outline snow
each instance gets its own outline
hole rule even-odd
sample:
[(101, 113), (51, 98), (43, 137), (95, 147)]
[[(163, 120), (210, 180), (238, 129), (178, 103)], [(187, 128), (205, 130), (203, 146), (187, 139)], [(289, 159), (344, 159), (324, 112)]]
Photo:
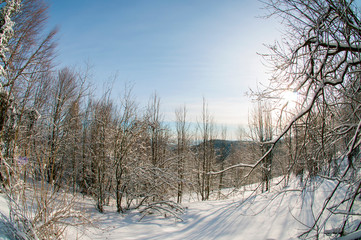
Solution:
[(361, 230), (357, 230), (359, 231), (356, 231), (348, 235), (343, 237), (337, 238), (337, 240), (349, 240), (360, 239), (361, 237)]
[[(82, 237), (84, 239), (195, 239), (297, 239), (298, 235), (306, 231), (314, 222), (314, 213), (312, 206), (316, 209), (322, 205), (324, 200), (328, 195), (334, 186), (334, 182), (325, 181), (321, 184), (317, 184), (313, 187), (317, 191), (302, 191), (290, 188), (284, 189), (281, 186), (269, 193), (253, 195), (254, 191), (252, 186), (247, 187), (247, 189), (242, 191), (231, 198), (224, 200), (204, 201), (190, 202), (183, 204), (186, 210), (184, 215), (182, 215), (183, 222), (172, 219), (159, 216), (147, 216), (139, 222), (141, 216), (136, 212), (131, 212), (124, 215), (120, 215), (116, 213), (110, 208), (106, 214), (99, 214), (93, 213), (93, 216), (98, 218), (100, 229), (92, 228)], [(330, 221), (336, 224), (332, 227), (337, 227), (338, 221)]]
[[(187, 239), (261, 239), (295, 239), (312, 225), (317, 214), (315, 210), (322, 206), (324, 201), (336, 184), (328, 180), (316, 182), (308, 189), (311, 191), (301, 190), (296, 179), (286, 188), (280, 185), (273, 188), (270, 193), (257, 193), (253, 191), (256, 185), (245, 187), (228, 199), (207, 201), (196, 201), (192, 200), (183, 204), (185, 212), (181, 217), (183, 222), (174, 218), (155, 215), (147, 215), (143, 219), (138, 210), (130, 211), (125, 214), (119, 214), (115, 212), (115, 206), (106, 206), (104, 214), (96, 212), (93, 202), (89, 199), (82, 200), (81, 207), (91, 215), (94, 225), (86, 228), (80, 227), (69, 227), (67, 232), (66, 239)], [(326, 228), (333, 229), (338, 229), (342, 216), (338, 218), (332, 216)], [(340, 190), (338, 199), (343, 196), (344, 191)], [(1, 206), (3, 206), (4, 197), (0, 195)], [(323, 235), (320, 239), (329, 239), (329, 236)], [(7, 210), (1, 207), (1, 211)]]
[(12, 229), (9, 223), (9, 210), (7, 202), (4, 194), (2, 192), (0, 195), (0, 240), (9, 240), (13, 239), (13, 235), (11, 231)]

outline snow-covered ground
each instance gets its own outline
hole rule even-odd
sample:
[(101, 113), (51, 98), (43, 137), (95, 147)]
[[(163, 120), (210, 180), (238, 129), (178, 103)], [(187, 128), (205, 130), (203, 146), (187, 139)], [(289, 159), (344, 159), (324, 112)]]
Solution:
[[(156, 215), (148, 215), (140, 221), (141, 215), (135, 210), (123, 215), (116, 213), (114, 207), (107, 207), (104, 214), (97, 213), (92, 202), (85, 199), (81, 204), (85, 211), (89, 211), (95, 226), (89, 227), (85, 231), (81, 228), (69, 228), (66, 239), (192, 239), (196, 240), (203, 239), (297, 239), (297, 236), (305, 231), (307, 227), (312, 225), (316, 212), (312, 209), (317, 209), (321, 206), (335, 184), (330, 181), (321, 181), (312, 187), (315, 191), (300, 191), (296, 180), (288, 187), (276, 186), (270, 193), (256, 194), (252, 191), (253, 186), (249, 186), (225, 200), (200, 201), (191, 201), (183, 204), (185, 212), (181, 217), (183, 221)], [(332, 217), (327, 225), (329, 229), (338, 227), (340, 220)], [(339, 194), (340, 198), (345, 193), (341, 191)], [(2, 195), (0, 199), (2, 205), (4, 200)], [(325, 234), (322, 239), (329, 239)], [(4, 212), (4, 206), (0, 209)]]
[[(139, 221), (141, 217), (137, 212), (132, 212), (125, 215), (119, 215), (109, 208), (107, 214), (99, 214), (93, 213), (93, 217), (97, 219), (99, 228), (91, 228), (83, 234), (72, 231), (69, 237), (82, 237), (82, 239), (197, 239), (296, 239), (298, 235), (304, 232), (314, 221), (315, 212), (312, 208), (316, 209), (320, 207), (334, 186), (333, 182), (323, 180), (323, 184), (315, 184), (312, 188), (316, 191), (301, 191), (295, 190), (298, 184), (294, 182), (289, 188), (276, 187), (269, 193), (254, 195), (251, 186), (226, 200), (203, 201), (190, 202), (183, 204), (186, 209), (185, 214), (181, 216), (183, 221), (157, 216), (148, 216)], [(337, 228), (339, 223), (337, 219), (331, 219), (328, 228)]]
[(14, 234), (16, 231), (12, 228), (12, 224), (10, 223), (9, 216), (9, 211), (8, 204), (6, 200), (5, 195), (2, 193), (0, 193), (0, 240), (10, 240), (15, 239)]

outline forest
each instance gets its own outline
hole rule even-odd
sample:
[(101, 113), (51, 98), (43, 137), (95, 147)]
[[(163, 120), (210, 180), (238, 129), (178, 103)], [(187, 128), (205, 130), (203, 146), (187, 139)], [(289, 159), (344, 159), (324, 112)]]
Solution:
[[(263, 193), (272, 191), (272, 185), (288, 186), (290, 179), (298, 178), (300, 192), (318, 179), (332, 180), (335, 184), (320, 208), (316, 209), (312, 226), (298, 237), (308, 239), (316, 239), (324, 232), (326, 224), (325, 215), (342, 215), (340, 226), (333, 236), (344, 236), (352, 216), (359, 216), (358, 205), (361, 189), (360, 166), (361, 114), (361, 15), (359, 2), (350, 0), (265, 0), (263, 4), (268, 11), (267, 17), (280, 17), (286, 29), (283, 41), (268, 46), (269, 52), (261, 56), (272, 66), (273, 74), (268, 87), (255, 90), (251, 95), (255, 105), (249, 116), (249, 128), (239, 132), (239, 139), (230, 141), (227, 128), (215, 125), (205, 98), (197, 123), (189, 123), (186, 104), (174, 110), (175, 121), (173, 128), (166, 124), (161, 111), (161, 97), (153, 92), (146, 107), (139, 106), (131, 84), (125, 85), (121, 93), (113, 93), (110, 86), (100, 96), (95, 95), (89, 80), (89, 70), (68, 66), (60, 69), (55, 65), (57, 29), (46, 33), (45, 28), (48, 16), (48, 6), (43, 0), (2, 0), (1, 4), (0, 59), (0, 177), (1, 191), (8, 198), (11, 222), (16, 230), (16, 239), (61, 239), (68, 225), (89, 225), (91, 221), (84, 213), (74, 208), (77, 198), (91, 197), (95, 210), (106, 215), (105, 206), (114, 205), (116, 213), (123, 214), (138, 209), (144, 216), (157, 212), (178, 219), (183, 212), (184, 197), (194, 193), (198, 201), (227, 198), (222, 189), (239, 189), (245, 185), (256, 184), (255, 191)], [(334, 196), (342, 187), (347, 189), (344, 196), (335, 200)], [(285, 95), (290, 93), (298, 95), (292, 105)], [(359, 231), (360, 223), (352, 232)], [(281, 179), (276, 185), (273, 178)]]

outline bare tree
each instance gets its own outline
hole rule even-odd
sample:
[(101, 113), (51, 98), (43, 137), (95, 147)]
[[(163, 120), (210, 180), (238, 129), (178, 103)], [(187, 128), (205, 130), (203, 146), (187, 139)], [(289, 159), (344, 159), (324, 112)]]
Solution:
[(177, 203), (181, 203), (182, 202), (182, 198), (184, 191), (185, 171), (185, 167), (186, 161), (189, 151), (189, 138), (188, 133), (189, 129), (189, 125), (187, 122), (187, 110), (185, 104), (184, 106), (179, 108), (175, 110), (176, 120), (177, 142), (177, 173), (178, 177), (177, 198)]
[[(321, 209), (317, 210), (314, 223), (304, 235), (317, 235), (328, 226), (321, 220), (327, 213), (327, 209), (332, 209), (332, 213), (337, 213), (345, 216), (340, 226), (339, 235), (345, 234), (345, 227), (350, 218), (351, 213), (354, 209), (355, 196), (359, 194), (359, 189), (351, 186), (359, 186), (360, 179), (355, 173), (359, 168), (356, 163), (359, 159), (359, 147), (361, 143), (360, 126), (361, 126), (359, 109), (360, 105), (358, 91), (360, 84), (361, 52), (360, 48), (361, 40), (361, 18), (359, 6), (356, 1), (319, 0), (313, 1), (298, 1), (270, 0), (265, 3), (271, 15), (278, 15), (286, 26), (285, 40), (270, 47), (271, 54), (265, 55), (274, 67), (274, 75), (271, 82), (271, 96), (280, 95), (280, 91), (289, 90), (299, 93), (301, 109), (294, 113), (291, 120), (278, 137), (270, 143), (276, 144), (292, 127), (302, 131), (302, 151), (298, 153), (299, 157), (304, 159), (304, 168), (310, 177), (318, 175), (332, 179), (336, 182), (336, 186), (326, 199)], [(334, 198), (336, 192), (340, 190), (341, 182), (350, 181), (350, 188), (343, 200), (338, 202), (348, 204), (330, 205)], [(345, 168), (330, 169), (330, 166), (338, 166), (344, 158), (348, 160)]]
[(101, 99), (93, 103), (93, 107), (90, 134), (91, 140), (90, 144), (92, 180), (90, 184), (92, 191), (92, 193), (96, 200), (96, 207), (102, 214), (104, 211), (104, 205), (110, 193), (109, 189), (111, 188), (112, 182), (111, 183), (113, 171), (108, 171), (113, 168), (111, 164), (113, 156), (112, 145), (114, 134), (114, 130), (115, 128), (113, 119), (114, 113), (114, 109), (113, 104), (109, 97), (109, 92), (106, 92)]
[(65, 162), (60, 158), (59, 151), (64, 148), (67, 143), (66, 140), (66, 135), (67, 131), (64, 131), (66, 123), (71, 124), (69, 121), (75, 120), (79, 116), (75, 116), (78, 106), (81, 95), (80, 84), (75, 73), (66, 67), (58, 72), (54, 82), (50, 104), (49, 126), (49, 130), (48, 159), (47, 169), (48, 173), (48, 182), (51, 183), (61, 177), (63, 173), (62, 169), (63, 169), (62, 165)]
[[(272, 140), (273, 136), (272, 114), (270, 105), (266, 103), (259, 98), (256, 101), (256, 105), (253, 113), (252, 113), (249, 125), (250, 127), (251, 138), (258, 144), (259, 151), (261, 156), (265, 155), (270, 148), (270, 144), (268, 142)], [(272, 177), (272, 153), (268, 153), (264, 158), (261, 164), (261, 171), (262, 191), (268, 191), (270, 187), (270, 181)]]
[(211, 175), (207, 174), (212, 170), (212, 164), (215, 159), (214, 147), (212, 141), (214, 138), (214, 126), (212, 117), (209, 113), (208, 106), (205, 99), (203, 97), (202, 113), (200, 122), (198, 124), (198, 128), (201, 136), (200, 140), (201, 140), (198, 151), (198, 183), (199, 192), (202, 200), (208, 200), (210, 195), (211, 187), (212, 183), (211, 182)]
[[(1, 150), (11, 165), (16, 166), (13, 161), (14, 157), (14, 151), (17, 143), (20, 126), (24, 120), (23, 117), (33, 109), (30, 108), (33, 91), (46, 73), (51, 67), (50, 63), (54, 55), (54, 42), (53, 38), (56, 32), (55, 30), (44, 37), (42, 35), (47, 16), (47, 6), (41, 1), (2, 1), (1, 24), (1, 51), (0, 62), (1, 68), (0, 125), (0, 130), (2, 146)], [(1, 173), (1, 178), (7, 174)], [(6, 160), (2, 158), (0, 164)], [(21, 8), (21, 11), (17, 11)]]
[(58, 139), (55, 135), (62, 135), (55, 128), (52, 140), (49, 134), (54, 128), (49, 127), (49, 116), (57, 116), (50, 109), (51, 104), (56, 102), (51, 93), (55, 92), (55, 81), (51, 73), (53, 63), (55, 42), (54, 38), (56, 30), (44, 35), (48, 7), (44, 1), (32, 0), (24, 1), (1, 1), (1, 44), (6, 44), (6, 49), (1, 49), (0, 59), (1, 71), (1, 99), (0, 116), (1, 166), (4, 161), (8, 173), (9, 185), (5, 192), (8, 196), (11, 220), (27, 237), (37, 239), (50, 239), (59, 238), (65, 229), (67, 224), (63, 224), (81, 216), (73, 207), (74, 201), (65, 198), (66, 194), (54, 191), (54, 185), (47, 183), (47, 168), (49, 161), (49, 152), (56, 153), (56, 149), (51, 150), (50, 143), (60, 143), (53, 140)]
[[(225, 164), (225, 162), (228, 155), (229, 155), (226, 143), (227, 137), (227, 127), (223, 126), (222, 129), (221, 134), (221, 138), (222, 142), (221, 142), (219, 158), (220, 171), (224, 170), (226, 162)], [(225, 187), (224, 180), (224, 172), (223, 172), (219, 174), (218, 194), (218, 198), (220, 198), (222, 193), (222, 189)]]
[(164, 147), (162, 138), (164, 130), (162, 127), (162, 120), (163, 122), (162, 116), (160, 112), (160, 99), (156, 93), (154, 93), (149, 102), (147, 112), (147, 116), (149, 119), (150, 138), (151, 148), (151, 161), (154, 166), (161, 166), (164, 159), (162, 159), (162, 152)]
[[(354, 206), (356, 198), (360, 191), (360, 177), (356, 174), (359, 170), (359, 150), (361, 142), (360, 127), (361, 127), (359, 93), (361, 65), (360, 57), (361, 31), (361, 18), (359, 6), (356, 1), (320, 0), (311, 1), (291, 0), (272, 0), (264, 2), (270, 12), (270, 16), (276, 15), (281, 19), (286, 28), (285, 35), (282, 42), (270, 46), (270, 54), (264, 55), (275, 70), (271, 81), (268, 98), (272, 99), (279, 98), (284, 91), (290, 91), (297, 92), (300, 97), (300, 110), (294, 112), (289, 122), (274, 140), (269, 141), (270, 147), (268, 151), (253, 164), (240, 163), (227, 168), (224, 171), (238, 167), (249, 168), (247, 176), (253, 173), (257, 167), (261, 165), (274, 148), (292, 128), (302, 130), (299, 144), (303, 148), (296, 158), (303, 158), (305, 171), (312, 180), (316, 175), (336, 182), (335, 186), (326, 199), (320, 209), (316, 212), (313, 223), (303, 237), (312, 235), (317, 238), (326, 227), (329, 214), (336, 214), (344, 216), (340, 223), (339, 231), (334, 231), (339, 235), (344, 235), (347, 224), (358, 211)], [(342, 185), (349, 182), (347, 193), (342, 201), (334, 197), (340, 190)], [(330, 170), (330, 166), (336, 167)]]
[[(3, 67), (7, 76), (1, 79), (2, 88), (4, 92), (3, 99), (2, 111), (5, 112), (9, 106), (10, 102), (16, 102), (18, 114), (22, 116), (21, 111), (25, 111), (29, 106), (28, 104), (31, 99), (31, 95), (39, 80), (45, 72), (49, 71), (52, 67), (52, 60), (54, 57), (54, 49), (55, 45), (54, 38), (56, 30), (51, 31), (48, 35), (42, 36), (47, 18), (47, 5), (41, 0), (30, 0), (21, 2), (21, 10), (14, 15), (13, 20), (15, 24), (12, 32), (12, 36), (7, 43), (8, 52), (0, 59), (0, 63)], [(2, 114), (0, 121), (0, 130), (6, 122), (5, 114)], [(21, 1), (11, 1), (17, 4)]]
[(115, 175), (115, 192), (117, 208), (117, 212), (123, 212), (122, 201), (125, 193), (126, 193), (129, 181), (127, 181), (128, 175), (132, 175), (129, 172), (129, 159), (132, 153), (135, 149), (137, 143), (140, 139), (139, 135), (145, 132), (144, 127), (138, 123), (138, 119), (137, 112), (137, 107), (133, 98), (131, 90), (125, 87), (124, 93), (121, 98), (121, 104), (118, 115), (116, 121), (116, 134), (114, 139)]

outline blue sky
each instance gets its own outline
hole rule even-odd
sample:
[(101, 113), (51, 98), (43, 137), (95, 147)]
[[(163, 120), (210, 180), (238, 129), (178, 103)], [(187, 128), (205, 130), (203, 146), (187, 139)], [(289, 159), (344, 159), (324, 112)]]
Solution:
[(50, 4), (50, 13), (49, 26), (59, 26), (58, 62), (62, 66), (75, 65), (81, 67), (87, 61), (92, 67), (92, 82), (96, 85), (98, 90), (113, 76), (117, 76), (113, 86), (113, 95), (120, 93), (125, 83), (129, 82), (134, 85), (133, 92), (141, 106), (145, 106), (155, 90), (161, 99), (161, 107), (166, 121), (174, 121), (174, 109), (186, 103), (188, 110), (189, 121), (195, 122), (201, 114), (202, 98), (207, 100), (210, 112), (218, 124), (237, 125), (247, 125), (249, 101), (245, 94), (248, 89), (256, 87), (256, 82), (265, 82), (269, 76), (265, 73), (267, 69), (263, 66), (261, 57), (256, 52), (268, 52), (263, 44), (273, 43), (279, 36), (278, 25), (274, 20), (256, 18), (265, 13), (261, 10), (262, 4), (254, 0), (167, 0), (106, 0), (102, 1), (88, 0), (47, 0)]

